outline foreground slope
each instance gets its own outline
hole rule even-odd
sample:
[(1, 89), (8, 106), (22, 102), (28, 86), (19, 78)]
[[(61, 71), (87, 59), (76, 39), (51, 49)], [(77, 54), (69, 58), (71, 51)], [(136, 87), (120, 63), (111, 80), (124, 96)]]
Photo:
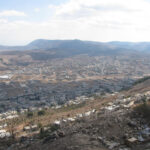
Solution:
[[(149, 119), (144, 117), (142, 113), (137, 110), (137, 106), (138, 107), (143, 104), (143, 99), (149, 105), (150, 96), (150, 92), (148, 87), (141, 94), (140, 91), (141, 89), (135, 91), (131, 95), (131, 91), (136, 88), (144, 86), (144, 84), (148, 84), (148, 82), (144, 82), (136, 85), (128, 91), (124, 91), (122, 92), (95, 98), (95, 100), (90, 101), (85, 104), (81, 109), (86, 108), (81, 112), (77, 111), (77, 112), (67, 116), (60, 116), (57, 118), (57, 122), (55, 122), (54, 126), (49, 126), (51, 127), (40, 131), (40, 134), (36, 134), (28, 137), (22, 137), (18, 140), (12, 145), (7, 149), (12, 150), (19, 150), (17, 149), (26, 150), (31, 150), (35, 149), (39, 150), (43, 149), (48, 150), (48, 149), (57, 150), (107, 150), (111, 149), (116, 150), (142, 150), (140, 149), (148, 150), (150, 147), (149, 143), (150, 141), (150, 124)], [(66, 117), (74, 118), (74, 120), (68, 119)], [(79, 113), (82, 114), (79, 118)], [(87, 104), (89, 106), (86, 109)]]

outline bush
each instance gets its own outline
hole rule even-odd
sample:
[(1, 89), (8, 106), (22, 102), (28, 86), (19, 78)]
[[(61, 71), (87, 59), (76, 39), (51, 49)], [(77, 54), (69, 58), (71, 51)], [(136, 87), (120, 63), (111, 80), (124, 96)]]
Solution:
[(147, 119), (150, 120), (150, 104), (146, 102), (145, 102), (141, 104), (135, 108), (136, 112), (137, 112)]
[(38, 116), (41, 116), (45, 114), (45, 111), (43, 110), (39, 110), (41, 111), (38, 111), (37, 115), (38, 113)]
[(33, 117), (33, 112), (28, 112), (27, 115), (27, 117), (30, 117), (28, 118)]
[(53, 124), (52, 124), (50, 128), (51, 132), (57, 131), (60, 127), (59, 125)]
[(43, 127), (41, 128), (40, 129), (39, 137), (42, 138), (46, 137), (48, 134), (48, 133), (44, 131)]

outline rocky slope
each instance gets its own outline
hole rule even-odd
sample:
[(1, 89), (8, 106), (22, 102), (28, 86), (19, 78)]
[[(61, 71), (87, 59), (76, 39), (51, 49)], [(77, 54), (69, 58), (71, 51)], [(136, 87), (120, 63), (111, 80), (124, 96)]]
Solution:
[[(71, 119), (65, 119), (61, 118), (54, 122), (53, 126), (46, 128), (41, 130), (40, 134), (35, 135), (30, 137), (22, 137), (13, 144), (7, 148), (4, 149), (13, 150), (31, 150), (35, 149), (39, 150), (43, 149), (48, 150), (48, 149), (57, 150), (110, 150), (108, 149), (117, 150), (142, 150), (140, 149), (148, 150), (150, 147), (150, 125), (149, 119), (144, 116), (142, 112), (137, 109), (139, 106), (143, 105), (143, 102), (149, 106), (150, 97), (150, 93), (149, 88), (145, 89), (141, 94), (140, 91), (143, 85), (149, 83), (149, 79), (143, 83), (137, 85), (128, 91), (114, 94), (108, 97), (113, 97), (110, 101), (100, 105), (96, 105), (100, 107), (95, 108), (91, 104), (91, 111), (88, 111), (81, 114), (78, 114)], [(137, 92), (131, 93), (131, 91), (136, 88), (140, 89), (135, 91)], [(94, 100), (93, 103), (97, 103)]]

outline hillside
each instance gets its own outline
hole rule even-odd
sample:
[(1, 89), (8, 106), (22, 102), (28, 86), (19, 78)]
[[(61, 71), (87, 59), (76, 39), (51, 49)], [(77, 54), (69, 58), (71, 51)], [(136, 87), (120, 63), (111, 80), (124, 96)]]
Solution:
[(142, 93), (145, 92), (150, 91), (150, 80), (148, 77), (147, 79), (142, 81), (142, 79), (145, 79), (143, 78), (137, 81), (140, 83), (138, 83), (131, 88), (128, 92), (128, 94)]
[[(92, 42), (76, 40), (44, 40), (40, 39), (42, 40), (36, 40), (32, 42), (25, 46), (16, 46), (14, 47), (0, 46), (0, 51), (4, 51), (2, 52), (6, 54), (14, 53), (18, 52), (19, 54), (21, 50), (22, 53), (26, 53), (29, 51), (30, 55), (36, 59), (43, 59), (62, 58), (66, 58), (78, 55), (86, 54), (90, 56), (103, 55), (112, 55), (119, 54), (125, 51), (127, 49), (125, 48), (119, 48), (119, 49), (116, 47), (106, 43), (96, 42)], [(11, 52), (14, 51), (16, 52)]]
[(112, 50), (115, 52), (119, 50), (137, 51), (148, 52), (150, 48), (150, 43), (148, 42), (140, 42), (136, 43), (128, 42), (98, 42), (90, 41), (72, 40), (51, 40), (40, 39), (33, 41), (27, 45), (23, 46), (2, 46), (1, 44), (0, 49), (1, 51), (6, 50), (36, 50), (34, 49), (41, 50), (49, 50), (54, 49), (69, 50), (83, 52), (90, 52), (91, 54), (91, 50), (95, 52), (103, 51)]
[[(73, 40), (36, 40), (25, 46), (19, 47), (2, 47), (3, 51), (0, 52), (0, 144), (0, 149), (17, 150), (30, 150), (35, 149), (39, 150), (43, 149), (68, 150), (135, 150), (139, 150), (149, 148), (149, 121), (140, 113), (135, 110), (139, 106), (145, 106), (142, 102), (146, 101), (146, 111), (148, 110), (150, 95), (150, 78), (142, 78), (150, 75), (150, 54), (147, 53), (148, 47), (144, 50), (131, 47), (129, 43), (103, 43), (87, 41)], [(123, 89), (130, 89), (127, 91)]]
[[(90, 46), (88, 50), (87, 45), (91, 45), (91, 42), (86, 42), (86, 44), (82, 41), (77, 40), (73, 41), (66, 41), (66, 43), (62, 40), (59, 44), (61, 45), (62, 49), (29, 50), (8, 51), (4, 51), (0, 52), (0, 102), (1, 105), (0, 110), (1, 112), (15, 109), (19, 110), (24, 109), (38, 107), (50, 106), (54, 103), (63, 103), (71, 99), (76, 99), (76, 97), (84, 96), (88, 96), (93, 94), (97, 94), (117, 92), (124, 88), (127, 88), (132, 85), (135, 80), (144, 76), (150, 75), (150, 55), (140, 52), (124, 52), (119, 49), (117, 51), (111, 48), (111, 50), (105, 49), (103, 44), (101, 43), (94, 42), (93, 46), (97, 47), (101, 46), (101, 50), (99, 52), (95, 52), (98, 50), (92, 50)], [(41, 42), (38, 41), (32, 43), (30, 44), (34, 46)], [(58, 41), (54, 41), (57, 42), (52, 46), (58, 47)], [(72, 50), (75, 46), (78, 50)], [(68, 48), (65, 46), (68, 45)], [(104, 51), (102, 48), (103, 45)]]
[[(45, 114), (39, 115), (35, 111), (33, 117), (20, 116), (18, 119), (14, 119), (13, 122), (15, 121), (15, 130), (14, 134), (19, 135), (17, 139), (8, 141), (4, 139), (0, 146), (1, 149), (16, 150), (32, 150), (34, 149), (39, 150), (43, 149), (48, 150), (48, 149), (63, 150), (125, 150), (137, 150), (146, 149), (150, 148), (149, 144), (150, 138), (150, 128), (149, 126), (150, 120), (147, 120), (136, 108), (143, 104), (143, 97), (149, 105), (150, 92), (147, 88), (147, 91), (140, 94), (138, 90), (133, 94), (129, 96), (123, 92), (104, 95), (100, 97), (90, 98), (79, 104), (73, 104), (65, 105), (59, 108), (55, 109), (55, 108), (46, 110)], [(126, 91), (127, 93), (134, 89), (139, 87), (141, 84), (137, 84), (128, 91)], [(37, 124), (41, 124), (33, 130), (28, 128), (31, 126), (33, 129)]]

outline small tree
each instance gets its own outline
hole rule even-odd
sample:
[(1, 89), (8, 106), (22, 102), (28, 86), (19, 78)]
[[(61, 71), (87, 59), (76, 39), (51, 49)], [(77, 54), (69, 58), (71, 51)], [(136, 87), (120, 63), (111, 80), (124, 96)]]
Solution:
[(141, 97), (143, 98), (141, 99), (143, 103), (138, 105), (139, 106), (135, 107), (136, 112), (138, 112), (138, 113), (143, 115), (143, 117), (144, 117), (150, 121), (150, 104), (148, 101), (147, 103), (146, 96), (143, 96), (145, 97)]
[(16, 134), (15, 131), (16, 133), (16, 128), (18, 120), (17, 118), (14, 118), (10, 120), (7, 122), (8, 127), (8, 131), (10, 134), (12, 139), (15, 139), (16, 138)]
[(39, 110), (41, 111), (38, 111), (37, 115), (38, 113), (38, 116), (41, 116), (45, 114), (45, 111), (43, 110)]
[(28, 112), (27, 115), (27, 117), (31, 118), (32, 116), (33, 118), (33, 112)]

